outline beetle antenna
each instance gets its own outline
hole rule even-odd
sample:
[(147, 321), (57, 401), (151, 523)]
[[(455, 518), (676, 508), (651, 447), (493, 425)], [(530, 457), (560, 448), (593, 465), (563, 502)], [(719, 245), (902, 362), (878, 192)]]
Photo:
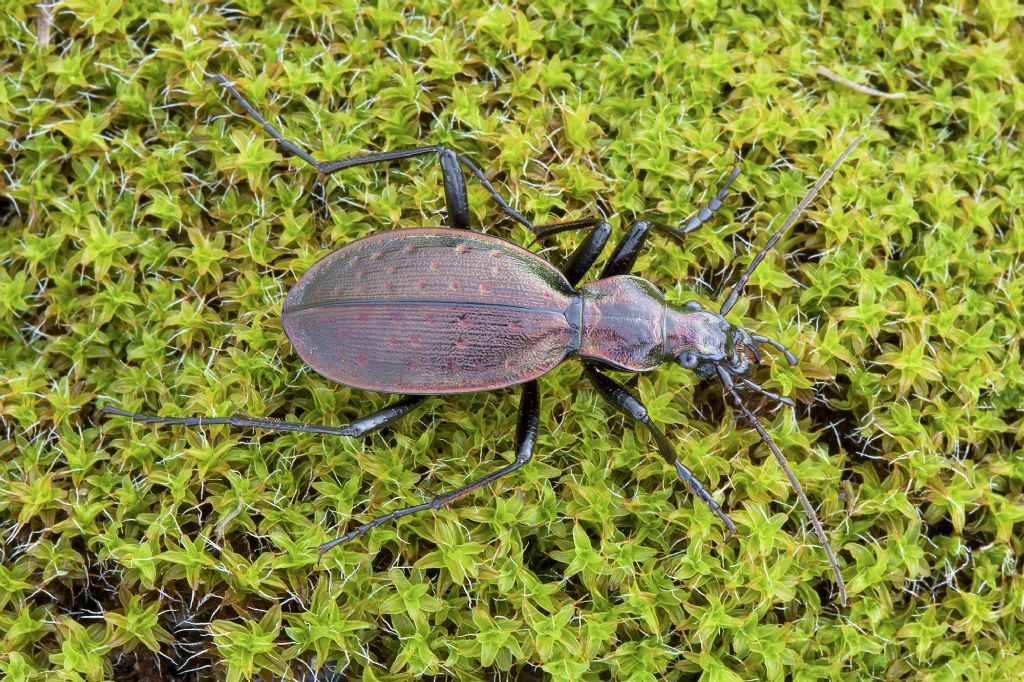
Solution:
[(841, 602), (844, 607), (847, 603), (847, 597), (844, 583), (838, 563), (815, 511), (805, 494), (798, 480), (793, 473), (784, 456), (761, 425), (753, 413), (743, 403), (728, 372), (723, 369), (721, 365), (715, 365), (725, 391), (729, 394), (748, 422), (758, 433), (761, 439), (768, 447), (785, 472), (789, 480), (811, 521), (817, 536), (822, 543), (835, 576)]
[(767, 254), (781, 238), (784, 233), (791, 227), (813, 199), (821, 188), (830, 178), (857, 144), (863, 140), (865, 136), (861, 135), (845, 148), (838, 158), (823, 174), (808, 193), (802, 199), (780, 228), (771, 238), (754, 259), (741, 277), (734, 286), (719, 312), (722, 316), (726, 315), (734, 306), (749, 278)]

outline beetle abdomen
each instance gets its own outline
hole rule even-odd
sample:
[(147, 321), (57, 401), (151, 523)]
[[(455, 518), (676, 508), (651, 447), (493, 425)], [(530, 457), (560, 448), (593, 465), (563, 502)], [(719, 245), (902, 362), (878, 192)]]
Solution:
[(438, 228), (422, 228), (379, 233), (356, 241), (322, 258), (299, 281), (285, 299), (281, 323), (301, 358), (318, 373), (337, 382), (365, 390), (409, 394), (451, 394), (493, 389), (525, 382), (549, 371), (577, 346), (578, 332), (565, 313), (578, 313), (577, 295), (559, 271), (538, 256), (502, 240), (473, 232)]

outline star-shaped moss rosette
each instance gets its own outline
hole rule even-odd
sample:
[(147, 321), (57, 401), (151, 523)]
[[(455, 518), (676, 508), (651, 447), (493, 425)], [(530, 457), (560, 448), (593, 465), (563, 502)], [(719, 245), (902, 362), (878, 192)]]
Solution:
[[(1012, 679), (1020, 669), (1022, 415), (1021, 329), (1024, 173), (1020, 168), (1024, 50), (1020, 9), (1013, 3), (841, 6), (696, 4), (673, 10), (647, 4), (341, 3), (269, 1), (187, 5), (75, 1), (53, 5), (14, 1), (0, 12), (0, 465), (0, 673), (10, 679), (490, 679), (497, 676), (563, 679)], [(487, 494), (466, 497), (455, 507), (381, 527), (316, 562), (314, 547), (371, 510), (415, 503), (509, 460), (518, 398), (512, 391), (446, 399), (371, 440), (263, 434), (215, 426), (198, 431), (97, 420), (96, 404), (175, 415), (244, 413), (339, 425), (390, 400), (330, 384), (303, 368), (279, 327), (282, 294), (326, 252), (379, 229), (438, 224), (444, 207), (435, 163), (344, 171), (324, 181), (282, 153), (257, 126), (240, 125), (207, 76), (227, 72), (269, 119), (321, 160), (424, 143), (450, 145), (492, 171), (490, 181), (538, 224), (593, 214), (607, 205), (616, 234), (643, 211), (682, 225), (742, 156), (743, 169), (717, 222), (675, 245), (645, 249), (636, 267), (677, 301), (719, 302), (773, 226), (802, 195), (838, 135), (867, 131), (870, 152), (840, 174), (756, 272), (732, 319), (786, 344), (802, 363), (764, 365), (757, 383), (798, 401), (795, 411), (761, 404), (758, 412), (817, 508), (848, 584), (849, 607), (839, 608), (820, 548), (778, 464), (712, 388), (680, 368), (639, 376), (634, 390), (737, 526), (737, 538), (724, 544), (718, 517), (671, 482), (674, 472), (650, 453), (649, 433), (625, 423), (566, 364), (546, 378), (537, 458)], [(471, 217), (493, 234), (528, 246), (530, 234), (492, 208), (486, 191), (470, 186)], [(551, 244), (567, 254), (582, 238), (569, 232)]]

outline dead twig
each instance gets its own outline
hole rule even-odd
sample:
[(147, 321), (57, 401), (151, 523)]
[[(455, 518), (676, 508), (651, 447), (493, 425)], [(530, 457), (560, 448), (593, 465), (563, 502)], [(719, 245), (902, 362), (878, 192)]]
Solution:
[(41, 2), (36, 5), (37, 10), (36, 25), (37, 40), (40, 45), (45, 46), (49, 45), (51, 30), (53, 22), (53, 13), (54, 5), (50, 2)]
[(894, 93), (883, 92), (870, 87), (858, 84), (840, 76), (823, 66), (817, 66), (817, 74), (823, 76), (863, 94), (888, 99), (899, 99), (905, 97), (905, 93), (898, 92)]

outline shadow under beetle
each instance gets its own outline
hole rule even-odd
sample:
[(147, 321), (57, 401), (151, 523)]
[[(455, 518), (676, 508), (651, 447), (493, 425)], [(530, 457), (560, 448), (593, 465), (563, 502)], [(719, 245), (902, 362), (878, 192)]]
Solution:
[[(449, 227), (404, 229), (375, 234), (352, 242), (319, 260), (288, 293), (282, 308), (282, 326), (302, 360), (325, 378), (358, 389), (406, 395), (394, 404), (340, 428), (246, 416), (169, 418), (104, 407), (104, 412), (147, 422), (200, 427), (213, 424), (358, 437), (367, 435), (403, 417), (431, 395), (458, 394), (522, 385), (514, 462), (430, 501), (380, 516), (319, 547), (320, 554), (390, 520), (429, 509), (439, 509), (523, 466), (530, 460), (536, 440), (540, 407), (537, 379), (571, 356), (580, 358), (587, 377), (609, 404), (648, 428), (660, 452), (682, 480), (724, 523), (731, 538), (736, 527), (693, 474), (678, 460), (672, 443), (651, 421), (644, 406), (622, 385), (602, 372), (602, 368), (633, 372), (649, 371), (672, 359), (706, 379), (719, 378), (724, 390), (783, 467), (827, 553), (844, 606), (847, 598), (839, 566), (814, 510), (778, 448), (740, 397), (739, 385), (791, 406), (792, 402), (753, 383), (747, 376), (761, 357), (758, 345), (772, 345), (794, 366), (798, 360), (778, 342), (729, 323), (724, 317), (733, 307), (751, 274), (862, 137), (850, 144), (810, 190), (737, 281), (717, 315), (694, 302), (674, 307), (652, 283), (629, 274), (651, 228), (679, 238), (703, 225), (719, 207), (740, 170), (736, 167), (717, 195), (679, 231), (639, 220), (630, 227), (596, 280), (579, 286), (606, 244), (612, 228), (604, 220), (588, 219), (536, 227), (502, 199), (481, 170), (465, 157), (443, 146), (411, 148), (319, 163), (273, 128), (222, 75), (214, 77), (284, 149), (313, 165), (323, 176), (350, 167), (432, 154), (440, 158)], [(572, 229), (592, 229), (561, 269), (515, 244), (471, 230), (463, 166), (480, 181), (503, 211), (541, 237)]]

